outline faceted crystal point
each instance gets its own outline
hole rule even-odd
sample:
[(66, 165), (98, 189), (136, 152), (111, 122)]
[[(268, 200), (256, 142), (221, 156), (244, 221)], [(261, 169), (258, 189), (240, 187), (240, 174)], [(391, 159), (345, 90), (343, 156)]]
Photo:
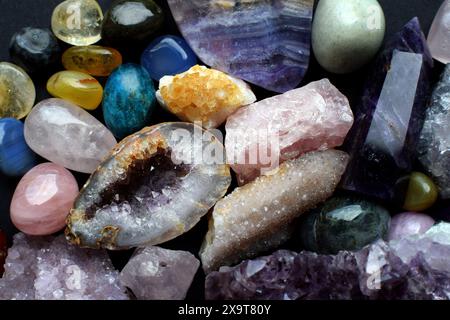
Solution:
[(182, 251), (175, 251), (164, 249), (157, 247), (149, 247), (144, 249), (139, 249), (129, 261), (120, 274), (120, 278), (121, 284), (131, 290), (136, 298), (140, 300), (181, 300), (185, 299), (187, 292), (201, 263), (191, 253)]
[(117, 249), (159, 244), (177, 237), (191, 229), (227, 191), (231, 182), (229, 167), (225, 163), (223, 146), (212, 134), (198, 126), (187, 123), (163, 123), (143, 130), (123, 140), (112, 152), (94, 173), (81, 191), (68, 219), (67, 237), (70, 241), (83, 247)]
[(446, 199), (450, 198), (450, 65), (447, 65), (441, 77), (440, 81), (435, 88), (432, 95), (430, 105), (427, 111), (425, 123), (422, 130), (421, 135), (417, 149), (419, 156), (419, 160), (438, 185), (441, 196)]
[(304, 87), (292, 90), (281, 95), (275, 96), (240, 109), (236, 113), (229, 117), (226, 126), (226, 138), (225, 143), (228, 160), (238, 177), (238, 181), (241, 185), (251, 181), (272, 168), (275, 162), (281, 162), (298, 157), (307, 152), (317, 150), (323, 150), (340, 146), (343, 142), (353, 123), (353, 115), (348, 99), (333, 86), (327, 79), (311, 83)]
[(163, 106), (182, 120), (200, 124), (207, 129), (216, 128), (222, 124), (228, 117), (241, 107), (252, 103), (256, 101), (256, 97), (248, 85), (244, 82), (219, 71), (196, 65), (184, 73), (174, 76), (166, 76), (161, 79), (157, 96)]
[(238, 188), (231, 194), (218, 202), (215, 207), (210, 222), (210, 227), (203, 244), (200, 254), (204, 270), (208, 272), (216, 270), (221, 266), (234, 264), (246, 258), (253, 257), (260, 253), (276, 247), (286, 240), (289, 233), (289, 227), (296, 218), (332, 195), (345, 169), (348, 157), (344, 152), (333, 150), (328, 150), (308, 153), (301, 157), (284, 163), (271, 175), (260, 177), (245, 186)]
[(410, 212), (406, 212), (397, 215), (392, 218), (389, 231), (388, 238), (389, 241), (395, 240), (399, 240), (406, 237), (414, 235), (422, 234), (428, 231), (435, 223), (434, 219), (429, 216), (425, 214)]
[(431, 26), (428, 36), (428, 44), (433, 58), (445, 64), (450, 63), (450, 31), (449, 27), (450, 21), (450, 0), (445, 0), (442, 4), (435, 17)]
[(350, 153), (350, 162), (342, 183), (342, 188), (387, 200), (392, 200), (394, 196), (394, 188), (398, 179), (411, 172), (417, 144), (423, 124), (430, 85), (430, 75), (433, 63), (417, 18), (408, 23), (389, 43), (377, 60), (374, 69), (369, 78), (355, 118), (355, 125), (348, 135), (345, 149)]
[(306, 72), (309, 62), (311, 35), (311, 25), (314, 0), (241, 1), (225, 1), (207, 0), (203, 1), (187, 0), (169, 0), (168, 2), (174, 17), (184, 37), (201, 60), (212, 67), (269, 90), (282, 93), (295, 88), (301, 81)]

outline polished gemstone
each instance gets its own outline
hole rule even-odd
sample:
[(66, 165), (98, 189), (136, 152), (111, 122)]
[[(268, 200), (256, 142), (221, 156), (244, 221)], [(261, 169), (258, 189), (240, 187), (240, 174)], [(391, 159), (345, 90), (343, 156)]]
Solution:
[(61, 51), (60, 47), (56, 38), (49, 29), (26, 27), (14, 34), (11, 40), (9, 51), (13, 62), (23, 68), (26, 72), (31, 73), (45, 72), (50, 68), (56, 65), (59, 59)]
[(104, 158), (116, 144), (116, 140), (109, 130), (89, 113), (69, 102), (59, 99), (48, 99), (41, 102), (35, 106), (25, 122), (25, 138), (31, 149), (44, 158), (68, 169), (85, 173), (92, 173)]
[(115, 69), (122, 64), (122, 56), (118, 50), (112, 48), (94, 45), (89, 46), (71, 47), (65, 51), (62, 57), (62, 63), (67, 70), (77, 71), (87, 73), (94, 76), (109, 76), (112, 72)]
[(2, 118), (0, 121), (0, 170), (4, 175), (18, 177), (23, 175), (36, 165), (37, 161), (36, 154), (27, 146), (24, 136), (24, 126), (22, 122), (13, 118)]
[(0, 62), (0, 118), (8, 118), (8, 117), (20, 119), (24, 118), (30, 111), (33, 106), (36, 96), (36, 91), (33, 82), (23, 69), (13, 64), (6, 62)]
[(3, 275), (4, 269), (5, 260), (7, 255), (7, 240), (6, 235), (0, 228), (0, 277)]
[(348, 99), (333, 86), (326, 78), (301, 88), (292, 90), (286, 93), (263, 100), (241, 109), (228, 118), (226, 126), (226, 138), (225, 143), (228, 159), (237, 175), (239, 184), (244, 184), (269, 171), (284, 161), (298, 157), (307, 152), (317, 150), (323, 150), (340, 146), (343, 142), (353, 123), (353, 115)]
[(88, 74), (76, 71), (62, 71), (53, 75), (47, 82), (47, 90), (52, 96), (69, 101), (87, 110), (94, 110), (101, 104), (103, 97), (103, 89), (100, 83), (94, 78)]
[(197, 58), (195, 54), (183, 38), (171, 35), (168, 35), (159, 37), (152, 41), (148, 47), (146, 48), (141, 57), (141, 64), (149, 73), (154, 80), (158, 81), (165, 76), (173, 76), (177, 74), (182, 73), (188, 70), (192, 67), (197, 64)]
[(101, 39), (101, 27), (103, 19), (103, 12), (96, 0), (67, 0), (60, 3), (53, 11), (51, 22), (52, 30), (56, 37), (62, 41), (75, 46), (84, 46), (93, 44), (97, 42)]
[(124, 46), (129, 43), (146, 41), (161, 28), (164, 20), (164, 14), (161, 8), (152, 0), (116, 0), (111, 5), (105, 16), (102, 28), (102, 37), (108, 42), (116, 44), (120, 46)]
[(399, 240), (406, 237), (415, 235), (419, 235), (424, 233), (428, 231), (435, 223), (434, 219), (429, 216), (425, 214), (418, 213), (412, 212), (407, 212), (396, 215), (392, 218), (388, 235), (388, 241)]
[(438, 189), (432, 180), (424, 174), (419, 172), (412, 172), (411, 174), (400, 179), (397, 183), (396, 188), (397, 193), (396, 198), (397, 202), (401, 202), (403, 209), (410, 211), (422, 211), (427, 209), (434, 205), (438, 197)]
[(148, 247), (144, 249), (138, 249), (121, 272), (120, 277), (121, 284), (131, 290), (136, 298), (140, 300), (184, 300), (200, 264), (196, 257), (189, 252), (168, 250), (157, 247)]
[(449, 29), (450, 21), (450, 0), (444, 0), (434, 19), (429, 32), (428, 37), (428, 44), (433, 58), (445, 64), (450, 63), (450, 27)]
[(108, 79), (105, 87), (103, 101), (103, 113), (106, 124), (116, 137), (123, 138), (145, 127), (149, 123), (151, 115), (157, 105), (156, 101), (154, 85), (150, 77), (145, 69), (139, 65), (130, 63), (122, 65), (114, 71)]
[(30, 235), (48, 235), (57, 232), (64, 228), (65, 224), (65, 220), (68, 215), (76, 197), (79, 191), (77, 182), (72, 174), (66, 169), (58, 165), (51, 163), (44, 163), (35, 167), (24, 176), (19, 183), (16, 189), (12, 200), (10, 209), (11, 219), (15, 226), (21, 231)]
[(170, 76), (163, 77), (160, 81), (159, 88), (157, 95), (158, 99), (163, 106), (182, 120), (192, 122), (200, 125), (207, 129), (215, 128), (221, 125), (232, 114), (241, 107), (255, 102), (256, 98), (249, 86), (244, 82), (219, 71), (202, 66), (196, 65), (187, 71), (174, 77)]
[(418, 142), (425, 117), (426, 105), (430, 91), (430, 75), (433, 64), (426, 42), (417, 18), (413, 18), (388, 44), (377, 60), (367, 81), (363, 96), (355, 114), (355, 124), (348, 136), (345, 149), (350, 153), (350, 162), (342, 183), (342, 188), (386, 200), (392, 200), (394, 196), (395, 186), (398, 179), (412, 171), (412, 164), (416, 154), (415, 149)]
[(343, 197), (337, 197), (329, 200), (319, 208), (312, 211), (308, 215), (302, 222), (300, 229), (300, 235), (303, 241), (303, 245), (306, 250), (328, 254), (336, 254), (340, 251), (356, 251), (380, 239), (386, 239), (389, 227), (390, 219), (390, 215), (388, 211), (382, 207), (374, 203), (362, 199)]
[(184, 37), (201, 60), (209, 66), (269, 90), (282, 93), (294, 88), (301, 82), (308, 68), (310, 54), (311, 28), (314, 0), (241, 1), (233, 0), (220, 1), (214, 0), (197, 1), (193, 0), (169, 0), (168, 2), (174, 17)]
[(285, 162), (271, 175), (260, 177), (245, 186), (236, 189), (229, 195), (217, 203), (210, 219), (209, 230), (205, 238), (200, 254), (203, 267), (206, 273), (216, 270), (221, 266), (235, 264), (246, 258), (254, 257), (261, 253), (276, 248), (289, 238), (291, 229), (296, 218), (327, 199), (333, 194), (346, 167), (348, 156), (343, 151), (328, 150), (308, 153), (297, 159)]
[(159, 244), (175, 238), (188, 231), (197, 224), (215, 203), (225, 195), (231, 183), (229, 168), (225, 163), (223, 146), (214, 135), (193, 124), (185, 123), (163, 123), (145, 129), (123, 140), (113, 151), (93, 174), (88, 182), (81, 191), (68, 219), (68, 227), (66, 233), (68, 240), (83, 247), (117, 249)]

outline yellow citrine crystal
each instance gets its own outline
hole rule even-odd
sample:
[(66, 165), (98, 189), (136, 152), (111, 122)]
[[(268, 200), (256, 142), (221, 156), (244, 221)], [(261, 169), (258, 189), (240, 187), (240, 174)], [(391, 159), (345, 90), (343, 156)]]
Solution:
[(65, 51), (62, 58), (62, 62), (65, 68), (69, 70), (84, 72), (94, 76), (109, 76), (112, 72), (115, 69), (122, 64), (122, 57), (119, 51), (115, 49), (96, 45), (92, 45), (90, 46), (72, 47)]
[(72, 102), (85, 109), (90, 110), (96, 109), (101, 103), (103, 96), (103, 89), (100, 83), (96, 79), (89, 75), (78, 71), (63, 71), (55, 74), (47, 81), (47, 90), (52, 96)]
[(166, 76), (161, 79), (159, 89), (157, 96), (160, 103), (182, 120), (201, 124), (205, 129), (215, 128), (219, 126), (233, 113), (241, 107), (255, 102), (256, 98), (248, 85), (241, 80), (232, 77), (222, 72), (202, 66), (196, 65), (189, 70), (176, 76)]

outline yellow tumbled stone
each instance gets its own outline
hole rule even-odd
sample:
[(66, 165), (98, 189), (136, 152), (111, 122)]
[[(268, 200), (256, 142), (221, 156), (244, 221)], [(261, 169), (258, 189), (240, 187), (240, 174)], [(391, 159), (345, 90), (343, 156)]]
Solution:
[(0, 118), (13, 118), (20, 119), (25, 117), (31, 110), (34, 104), (36, 96), (36, 91), (32, 80), (23, 69), (13, 64), (6, 62), (0, 62)]
[(438, 198), (438, 188), (430, 178), (424, 174), (419, 172), (413, 172), (410, 176), (407, 191), (403, 208), (409, 211), (419, 212), (427, 209), (433, 206)]
[(103, 89), (100, 83), (96, 79), (89, 75), (78, 71), (63, 71), (55, 74), (47, 81), (47, 90), (52, 96), (72, 102), (85, 109), (90, 110), (96, 109), (101, 103), (103, 96)]

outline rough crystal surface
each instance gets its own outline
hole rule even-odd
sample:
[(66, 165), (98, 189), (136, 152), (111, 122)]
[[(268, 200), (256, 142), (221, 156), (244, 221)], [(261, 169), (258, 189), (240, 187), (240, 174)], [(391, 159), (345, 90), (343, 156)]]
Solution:
[(68, 244), (63, 236), (55, 237), (29, 237), (21, 233), (15, 235), (13, 247), (9, 249), (5, 267), (5, 274), (0, 280), (0, 300), (124, 300), (128, 299), (124, 289), (119, 283), (119, 273), (113, 267), (106, 251), (83, 250)]
[(211, 0), (202, 1), (190, 0), (168, 0), (173, 15), (184, 37), (201, 60), (211, 67), (220, 70), (269, 90), (277, 92), (285, 92), (294, 88), (299, 84), (305, 74), (309, 63), (311, 35), (311, 25), (314, 0), (281, 0), (271, 1), (267, 0), (255, 1), (227, 0), (223, 1)]

